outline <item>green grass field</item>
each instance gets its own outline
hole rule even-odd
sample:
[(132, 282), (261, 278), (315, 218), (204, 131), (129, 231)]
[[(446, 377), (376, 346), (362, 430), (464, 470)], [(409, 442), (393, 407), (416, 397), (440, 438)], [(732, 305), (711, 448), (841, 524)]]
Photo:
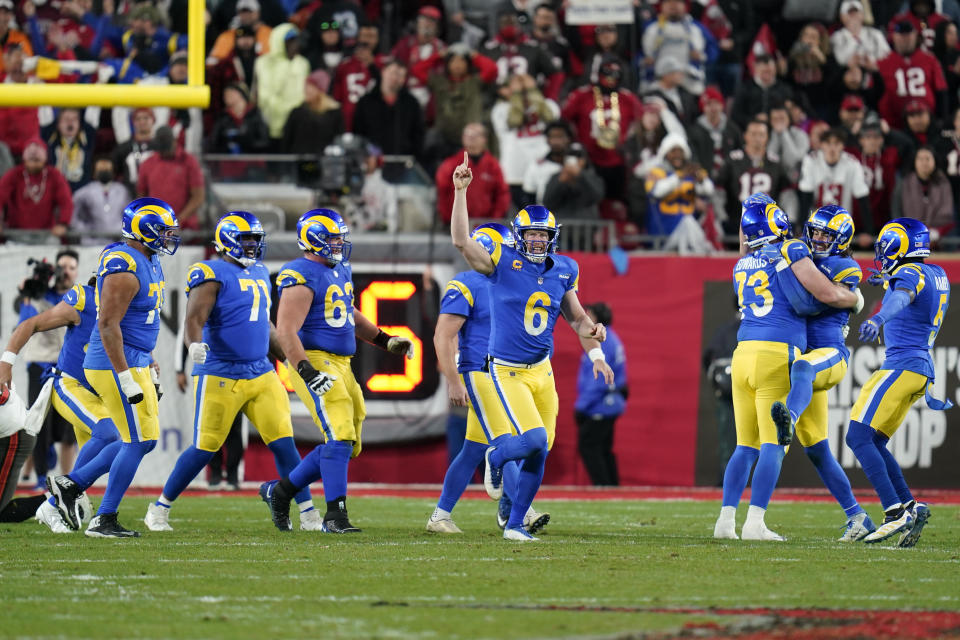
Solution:
[[(907, 550), (835, 543), (843, 518), (837, 506), (821, 503), (773, 503), (767, 524), (790, 538), (786, 543), (717, 542), (710, 537), (718, 505), (712, 502), (542, 501), (537, 505), (554, 517), (538, 544), (503, 542), (494, 520), (494, 502), (465, 499), (453, 515), (465, 534), (445, 537), (423, 531), (434, 501), (417, 498), (352, 498), (351, 519), (365, 530), (355, 537), (274, 530), (264, 505), (256, 498), (184, 497), (175, 506), (171, 516), (174, 533), (146, 533), (139, 540), (92, 540), (79, 535), (54, 535), (35, 522), (1, 526), (0, 595), (3, 610), (0, 637), (440, 638), (665, 637), (697, 631), (699, 637), (769, 637), (772, 632), (789, 632), (781, 637), (835, 637), (831, 626), (793, 618), (781, 612), (725, 611), (745, 609), (925, 610), (945, 612), (931, 616), (899, 614), (885, 618), (936, 621), (907, 627), (857, 613), (854, 622), (831, 620), (832, 625), (867, 624), (860, 637), (877, 637), (881, 628), (901, 629), (904, 637), (944, 637), (960, 634), (960, 507), (936, 506), (918, 547)], [(121, 507), (121, 523), (140, 530), (148, 498), (128, 497)]]

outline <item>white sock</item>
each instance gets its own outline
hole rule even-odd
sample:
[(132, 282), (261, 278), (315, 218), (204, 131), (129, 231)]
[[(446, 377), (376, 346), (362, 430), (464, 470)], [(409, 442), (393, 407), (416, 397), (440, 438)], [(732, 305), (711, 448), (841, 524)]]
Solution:
[(161, 494), (156, 503), (157, 505), (165, 508), (170, 509), (173, 502), (174, 501), (167, 497), (163, 494)]
[(451, 518), (451, 512), (443, 510), (437, 507), (431, 516), (431, 520), (437, 521)]
[(732, 521), (735, 520), (736, 510), (736, 506), (722, 506), (719, 519), (724, 520), (728, 520)]
[(298, 508), (300, 513), (303, 513), (310, 510), (315, 509), (313, 504), (312, 500), (307, 500), (301, 503), (297, 503)]
[(746, 523), (750, 523), (754, 521), (758, 521), (762, 526), (764, 523), (764, 517), (766, 509), (754, 505), (750, 505), (748, 509)]

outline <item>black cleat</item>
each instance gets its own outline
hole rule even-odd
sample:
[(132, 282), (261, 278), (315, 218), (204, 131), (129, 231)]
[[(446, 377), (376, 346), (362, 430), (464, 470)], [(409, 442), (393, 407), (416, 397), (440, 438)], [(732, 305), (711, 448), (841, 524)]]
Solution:
[(322, 531), (328, 533), (335, 533), (339, 534), (350, 533), (358, 533), (362, 531), (350, 523), (348, 519), (346, 510), (341, 511), (329, 512), (326, 514), (322, 524)]
[(771, 417), (776, 427), (778, 444), (782, 446), (787, 446), (791, 444), (794, 433), (794, 422), (788, 409), (783, 402), (777, 401), (771, 406)]
[(81, 506), (79, 500), (84, 491), (78, 484), (65, 475), (61, 475), (51, 480), (47, 477), (47, 488), (54, 497), (56, 506), (65, 521), (72, 530), (79, 530), (82, 520)]
[(280, 531), (288, 531), (292, 530), (292, 525), (289, 514), (290, 508), (290, 499), (281, 497), (276, 490), (279, 481), (269, 481), (261, 485), (259, 489), (259, 494), (261, 498), (268, 506), (270, 510), (273, 523)]
[(118, 513), (111, 513), (96, 516), (91, 520), (85, 532), (86, 537), (103, 538), (133, 538), (140, 537), (141, 534), (137, 531), (127, 529), (118, 523)]

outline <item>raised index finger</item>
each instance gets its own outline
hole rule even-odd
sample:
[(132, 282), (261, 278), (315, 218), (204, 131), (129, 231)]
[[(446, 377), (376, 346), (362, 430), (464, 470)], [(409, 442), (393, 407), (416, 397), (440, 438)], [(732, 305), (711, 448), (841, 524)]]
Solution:
[(468, 166), (468, 152), (465, 150), (464, 149), (463, 164), (464, 166)]

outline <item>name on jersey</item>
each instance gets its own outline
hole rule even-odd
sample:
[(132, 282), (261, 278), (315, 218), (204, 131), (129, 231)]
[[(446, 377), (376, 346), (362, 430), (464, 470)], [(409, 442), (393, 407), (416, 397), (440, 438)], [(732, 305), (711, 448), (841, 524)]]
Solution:
[(768, 263), (765, 258), (756, 256), (746, 256), (746, 257), (741, 258), (737, 268), (748, 269), (758, 269), (767, 267)]
[(571, 276), (573, 274), (566, 273), (568, 274), (561, 274), (557, 277), (559, 277), (559, 279), (568, 280)]

